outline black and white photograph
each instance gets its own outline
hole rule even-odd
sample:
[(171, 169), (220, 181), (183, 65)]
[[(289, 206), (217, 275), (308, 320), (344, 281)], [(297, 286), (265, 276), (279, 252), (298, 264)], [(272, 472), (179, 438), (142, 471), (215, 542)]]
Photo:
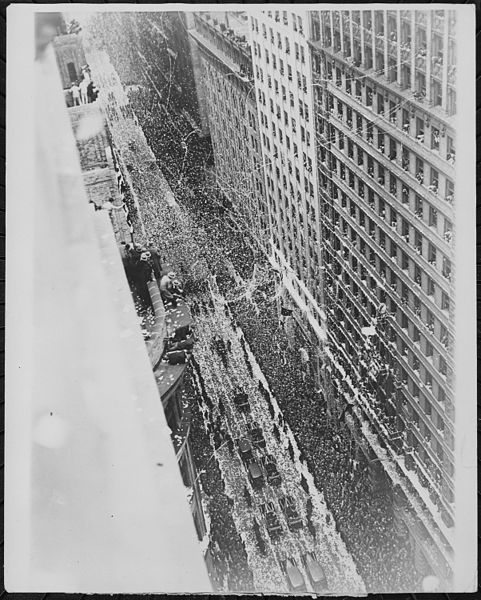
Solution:
[(7, 221), (5, 506), (5, 585), (7, 592), (243, 594), (342, 596), (397, 593), (474, 592), (477, 588), (475, 234), (475, 6), (455, 4), (13, 4), (7, 8)]

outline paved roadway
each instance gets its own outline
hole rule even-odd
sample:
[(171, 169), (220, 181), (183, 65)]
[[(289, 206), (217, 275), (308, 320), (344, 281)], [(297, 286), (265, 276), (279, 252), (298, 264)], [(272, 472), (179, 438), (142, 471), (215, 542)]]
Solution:
[[(266, 484), (262, 490), (256, 492), (250, 484), (246, 470), (236, 449), (232, 456), (225, 442), (216, 452), (225, 484), (226, 493), (233, 501), (232, 515), (246, 548), (249, 565), (253, 572), (255, 589), (259, 592), (289, 592), (280, 562), (287, 557), (294, 558), (304, 576), (308, 591), (313, 591), (301, 562), (301, 557), (306, 551), (314, 552), (327, 577), (329, 588), (328, 593), (335, 595), (353, 595), (365, 593), (365, 587), (346, 546), (337, 532), (332, 517), (325, 504), (322, 494), (315, 488), (313, 480), (304, 463), (299, 460), (299, 451), (290, 428), (283, 420), (282, 414), (254, 357), (245, 341), (246, 353), (242, 346), (243, 333), (239, 328), (235, 328), (226, 314), (221, 296), (214, 296), (214, 309), (202, 310), (196, 321), (197, 342), (195, 355), (208, 393), (213, 403), (213, 410), (202, 407), (206, 429), (213, 433), (213, 423), (220, 419), (222, 431), (230, 434), (234, 440), (247, 436), (246, 418), (233, 403), (234, 389), (239, 383), (249, 397), (252, 420), (262, 428), (266, 442), (266, 450), (254, 449), (254, 454), (258, 457), (266, 452), (274, 456), (282, 479), (281, 487), (272, 487)], [(286, 494), (292, 496), (305, 527), (297, 532), (290, 532), (279, 504), (279, 498)], [(273, 502), (283, 531), (278, 540), (271, 540), (265, 526), (265, 520), (260, 508), (266, 501)], [(231, 343), (226, 367), (220, 357), (212, 348), (216, 335)], [(257, 520), (268, 551), (263, 555), (258, 548), (253, 527), (253, 517)], [(312, 503), (312, 523), (316, 532), (315, 539), (308, 530), (306, 505), (310, 496)], [(244, 485), (249, 489), (252, 502), (250, 507), (244, 496)], [(267, 400), (259, 391), (259, 380), (269, 392)], [(275, 425), (280, 433), (279, 441), (274, 433)], [(224, 407), (223, 414), (219, 411), (219, 400)], [(253, 377), (247, 365), (249, 361)]]

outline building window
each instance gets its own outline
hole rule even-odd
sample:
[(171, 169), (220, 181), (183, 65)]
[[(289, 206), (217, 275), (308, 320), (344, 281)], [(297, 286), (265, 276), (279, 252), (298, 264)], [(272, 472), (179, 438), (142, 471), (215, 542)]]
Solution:
[(448, 368), (447, 363), (444, 357), (440, 355), (439, 360), (439, 367), (438, 369), (441, 374), (445, 377), (447, 377), (448, 372)]
[(418, 157), (416, 157), (415, 162), (415, 176), (419, 183), (423, 184), (424, 182), (424, 162)]
[(382, 186), (386, 185), (385, 184), (385, 172), (384, 167), (378, 164), (378, 183)]
[(435, 229), (437, 228), (438, 214), (437, 209), (431, 206), (429, 206), (429, 226), (434, 228)]
[(397, 246), (395, 242), (391, 241), (390, 248), (390, 257), (395, 259), (397, 256)]
[(433, 168), (431, 168), (431, 178), (429, 188), (429, 190), (435, 194), (439, 193), (438, 192), (439, 182), (439, 175), (438, 171)]
[(416, 120), (416, 139), (421, 143), (425, 142), (424, 141), (424, 120), (421, 118), (417, 117)]
[(396, 228), (397, 224), (397, 212), (394, 210), (396, 209), (391, 208), (391, 216), (390, 223), (391, 227)]
[(384, 133), (381, 131), (383, 130), (378, 129), (378, 150), (383, 153), (384, 153), (385, 146), (384, 143)]
[(75, 66), (73, 62), (68, 62), (67, 64), (67, 68), (70, 80), (72, 82), (76, 81), (78, 77), (76, 71)]
[(361, 147), (357, 147), (357, 163), (359, 166), (363, 166), (364, 162), (364, 155), (363, 151)]
[(446, 201), (451, 204), (453, 202), (454, 198), (454, 184), (448, 179), (446, 179), (445, 198)]
[(435, 323), (435, 319), (433, 314), (430, 310), (426, 310), (426, 324), (430, 332), (430, 333), (434, 333)]
[(421, 286), (422, 282), (422, 273), (420, 268), (416, 263), (414, 266), (414, 281), (417, 285)]
[(431, 94), (432, 98), (433, 106), (441, 106), (442, 102), (442, 91), (441, 84), (434, 80), (432, 81)]
[(384, 98), (382, 94), (378, 94), (377, 97), (377, 110), (378, 114), (383, 115), (384, 115)]
[(414, 211), (416, 216), (421, 219), (423, 218), (423, 202), (422, 198), (417, 195), (415, 195), (415, 202)]
[(435, 292), (435, 284), (432, 278), (428, 277), (427, 278), (427, 289), (426, 287), (427, 295), (430, 296), (434, 296)]
[(439, 129), (433, 126), (431, 128), (431, 149), (437, 151), (439, 151), (440, 139)]
[(430, 242), (428, 246), (428, 262), (433, 265), (436, 265), (436, 247)]
[(367, 86), (366, 89), (366, 104), (368, 107), (372, 107), (373, 99), (373, 93), (371, 88)]
[(442, 273), (445, 278), (450, 279), (451, 277), (451, 261), (445, 256), (443, 256)]
[(416, 229), (414, 229), (414, 243), (415, 249), (418, 254), (422, 254), (422, 250), (423, 238), (421, 233)]
[(446, 157), (447, 161), (454, 165), (455, 159), (455, 152), (454, 139), (449, 136), (447, 136)]
[(390, 174), (390, 193), (395, 196), (397, 195), (397, 181), (396, 177), (392, 174)]

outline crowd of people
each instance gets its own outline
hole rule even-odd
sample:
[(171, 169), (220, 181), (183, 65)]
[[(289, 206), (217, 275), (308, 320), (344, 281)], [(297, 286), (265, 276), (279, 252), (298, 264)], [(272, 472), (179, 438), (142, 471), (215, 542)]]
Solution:
[[(285, 331), (278, 326), (276, 310), (263, 311), (262, 327), (259, 327), (259, 319), (246, 301), (232, 308), (260, 364), (304, 455), (318, 487), (324, 492), (327, 503), (333, 514), (339, 531), (355, 559), (368, 590), (377, 591), (392, 591), (415, 587), (418, 577), (412, 561), (412, 554), (406, 540), (398, 539), (394, 531), (391, 496), (388, 492), (373, 490), (368, 477), (367, 460), (353, 453), (350, 432), (341, 425), (334, 427), (328, 418), (322, 396), (308, 378), (304, 380), (301, 374), (301, 358), (294, 349), (285, 350)], [(282, 367), (283, 355), (287, 353), (287, 359)]]
[(125, 272), (130, 286), (143, 305), (146, 309), (151, 307), (151, 299), (148, 287), (148, 283), (155, 280), (160, 284), (167, 275), (163, 275), (163, 270), (159, 254), (152, 244), (147, 247), (137, 243), (121, 243), (122, 257)]
[[(303, 363), (298, 349), (306, 343), (298, 338), (292, 349), (279, 320), (275, 303), (270, 301), (276, 291), (275, 276), (258, 287), (249, 301), (244, 298), (231, 303), (230, 307), (237, 323), (242, 329), (294, 434), (319, 489), (323, 491), (340, 533), (354, 558), (368, 590), (376, 592), (414, 589), (419, 577), (413, 563), (411, 549), (405, 540), (397, 537), (394, 528), (390, 493), (372, 489), (365, 462), (353, 456), (350, 433), (340, 425), (334, 426), (328, 418), (322, 392), (317, 390), (311, 377), (303, 377)], [(130, 100), (160, 166), (180, 205), (187, 210), (196, 228), (188, 234), (196, 238), (197, 250), (185, 271), (191, 271), (199, 255), (216, 277), (221, 291), (227, 298), (235, 298), (236, 284), (229, 273), (227, 260), (242, 278), (249, 279), (256, 263), (263, 260), (261, 253), (251, 246), (242, 232), (234, 228), (220, 190), (205, 176), (206, 154), (205, 143), (195, 134), (186, 139), (193, 129), (185, 119), (165, 110), (149, 87), (148, 81), (143, 81), (144, 88)], [(198, 468), (202, 469), (209, 460), (209, 467), (201, 477), (204, 491), (213, 498), (212, 509), (213, 557), (217, 548), (228, 563), (244, 564), (241, 540), (234, 530), (218, 466), (207, 454), (211, 449), (197, 414), (192, 431), (192, 444)], [(153, 210), (142, 216), (150, 237), (162, 243), (157, 224), (159, 217)], [(195, 297), (195, 288), (185, 290), (189, 298)], [(242, 589), (248, 589), (247, 583), (243, 580)]]
[[(202, 489), (207, 496), (210, 524), (210, 541), (208, 550), (215, 570), (211, 573), (211, 577), (218, 591), (246, 591), (253, 590), (252, 574), (247, 563), (247, 556), (243, 542), (235, 527), (231, 512), (231, 501), (225, 492), (225, 488), (218, 462), (209, 439), (209, 435), (204, 426), (205, 419), (201, 411), (210, 413), (212, 409), (212, 402), (208, 396), (201, 372), (194, 358), (191, 363), (192, 368), (185, 379), (184, 396), (191, 407), (192, 413), (190, 435), (190, 441), (197, 472), (201, 473), (200, 478)], [(194, 370), (198, 384), (194, 383)]]

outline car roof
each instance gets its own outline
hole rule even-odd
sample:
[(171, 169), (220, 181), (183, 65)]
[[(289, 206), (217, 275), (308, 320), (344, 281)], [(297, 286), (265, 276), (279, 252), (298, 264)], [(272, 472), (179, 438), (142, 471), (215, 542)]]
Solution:
[(251, 445), (250, 441), (246, 438), (241, 438), (239, 441), (239, 446), (242, 450), (247, 449), (251, 449)]
[(294, 565), (287, 564), (287, 569), (286, 567), (287, 574), (293, 586), (296, 587), (300, 586), (304, 584), (304, 579), (298, 567)]
[(249, 465), (249, 470), (252, 476), (259, 476), (262, 474), (258, 464), (254, 461), (251, 461)]
[(318, 561), (312, 558), (311, 556), (307, 555), (306, 558), (306, 565), (312, 577), (315, 581), (320, 581), (318, 580), (324, 579), (325, 575), (323, 570)]

